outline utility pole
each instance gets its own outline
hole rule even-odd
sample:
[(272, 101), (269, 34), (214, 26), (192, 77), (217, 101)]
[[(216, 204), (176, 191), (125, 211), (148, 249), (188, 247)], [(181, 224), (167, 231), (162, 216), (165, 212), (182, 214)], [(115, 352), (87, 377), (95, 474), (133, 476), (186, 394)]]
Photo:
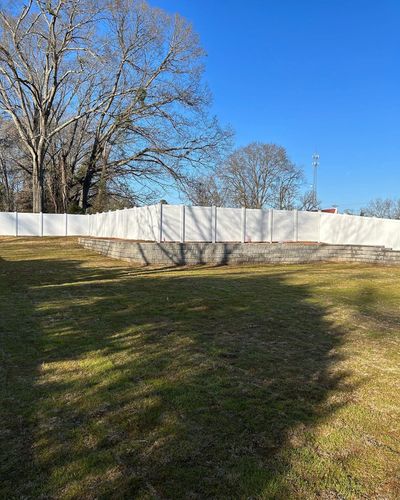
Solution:
[(319, 154), (315, 153), (312, 156), (313, 177), (313, 186), (312, 190), (313, 200), (315, 207), (317, 204), (317, 181), (319, 162), (320, 158)]

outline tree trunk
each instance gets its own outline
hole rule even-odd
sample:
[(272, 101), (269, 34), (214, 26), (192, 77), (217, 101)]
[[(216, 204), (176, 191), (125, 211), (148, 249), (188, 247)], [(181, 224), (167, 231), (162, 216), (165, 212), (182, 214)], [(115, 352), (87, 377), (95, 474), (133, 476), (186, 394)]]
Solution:
[(98, 152), (98, 146), (99, 144), (97, 139), (95, 139), (90, 157), (88, 162), (84, 179), (83, 178), (81, 193), (79, 203), (79, 207), (82, 211), (86, 212), (89, 207), (89, 195), (96, 166), (96, 160)]
[(2, 174), (0, 179), (2, 182), (4, 191), (4, 195), (3, 210), (8, 211), (12, 211), (12, 198), (10, 186), (8, 180), (8, 174), (7, 169), (2, 161), (1, 162), (2, 170)]
[(83, 180), (79, 202), (79, 208), (83, 210), (82, 211), (86, 212), (86, 211), (89, 207), (89, 194), (91, 186), (92, 180), (93, 175), (91, 171), (88, 169), (85, 176)]
[(67, 161), (64, 155), (62, 157), (60, 167), (61, 165), (61, 195), (62, 205), (62, 209), (66, 214), (68, 211), (68, 195), (67, 176), (67, 172), (66, 174), (67, 166), (66, 168)]
[(37, 158), (33, 158), (32, 181), (32, 210), (35, 214), (43, 211), (43, 163)]

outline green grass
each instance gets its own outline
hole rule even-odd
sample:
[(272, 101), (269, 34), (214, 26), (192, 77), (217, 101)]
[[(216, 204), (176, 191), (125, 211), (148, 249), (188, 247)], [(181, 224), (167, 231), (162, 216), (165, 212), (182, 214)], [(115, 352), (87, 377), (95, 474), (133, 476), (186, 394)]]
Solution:
[(400, 492), (400, 269), (349, 264), (162, 269), (134, 267), (84, 251), (74, 240), (2, 238), (0, 248), (0, 498), (254, 498), (361, 498), (398, 499)]

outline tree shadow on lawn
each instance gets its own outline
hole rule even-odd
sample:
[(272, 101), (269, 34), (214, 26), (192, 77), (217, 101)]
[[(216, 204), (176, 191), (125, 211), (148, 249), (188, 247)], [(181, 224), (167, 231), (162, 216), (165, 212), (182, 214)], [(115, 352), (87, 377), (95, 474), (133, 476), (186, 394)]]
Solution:
[(306, 285), (289, 284), (286, 273), (272, 270), (254, 273), (243, 268), (243, 274), (224, 269), (179, 270), (154, 273), (130, 268), (85, 268), (77, 261), (32, 260), (19, 262), (0, 261), (0, 270), (8, 285), (3, 291), (15, 308), (3, 308), (1, 323), (4, 335), (5, 409), (2, 436), (2, 495), (9, 496), (91, 498), (126, 498), (287, 497), (290, 493), (290, 474), (292, 457), (310, 437), (310, 429), (338, 408), (326, 399), (334, 391), (349, 391), (344, 374), (333, 371), (344, 334), (326, 319), (327, 310), (311, 302), (313, 291)]

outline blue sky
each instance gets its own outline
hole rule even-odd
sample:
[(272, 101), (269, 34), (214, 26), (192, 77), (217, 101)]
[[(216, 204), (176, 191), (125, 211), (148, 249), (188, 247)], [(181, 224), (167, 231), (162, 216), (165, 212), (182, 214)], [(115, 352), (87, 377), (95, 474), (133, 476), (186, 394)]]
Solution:
[(293, 161), (303, 166), (311, 184), (311, 156), (315, 149), (320, 155), (318, 191), (324, 206), (336, 204), (342, 209), (348, 208), (357, 209), (374, 197), (400, 197), (400, 4), (398, 0), (365, 1), (353, 0), (246, 0), (150, 0), (152, 5), (161, 7), (170, 12), (178, 12), (192, 22), (207, 53), (205, 78), (214, 96), (213, 111), (223, 124), (230, 124), (236, 132), (236, 145), (241, 146), (253, 141), (275, 142), (286, 147)]

